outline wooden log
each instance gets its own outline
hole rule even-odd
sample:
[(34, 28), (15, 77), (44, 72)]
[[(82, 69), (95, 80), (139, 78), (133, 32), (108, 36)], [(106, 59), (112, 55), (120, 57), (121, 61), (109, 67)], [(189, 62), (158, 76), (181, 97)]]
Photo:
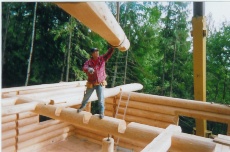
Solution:
[(28, 90), (32, 91), (33, 90), (37, 90), (47, 88), (62, 88), (66, 86), (68, 87), (69, 86), (81, 86), (86, 84), (86, 81), (75, 81), (73, 82), (64, 82), (49, 84), (34, 85), (30, 86), (13, 87), (9, 88), (2, 88), (2, 94), (11, 92), (24, 91)]
[(31, 111), (27, 112), (18, 113), (18, 118), (19, 120), (22, 119), (28, 118), (36, 116), (37, 116), (39, 115), (33, 112), (29, 112)]
[(20, 135), (25, 134), (31, 132), (33, 132), (37, 130), (45, 128), (51, 126), (57, 125), (61, 123), (63, 123), (59, 120), (49, 120), (42, 122), (38, 124), (33, 124), (21, 127), (18, 128), (18, 134)]
[(31, 110), (34, 110), (37, 104), (37, 102), (33, 102), (29, 103), (16, 105), (3, 107), (5, 108), (3, 109), (2, 110), (2, 116), (4, 116), (18, 113), (23, 112), (27, 112)]
[(194, 152), (199, 151), (212, 152), (214, 149), (216, 144), (212, 141), (212, 139), (202, 137), (194, 135), (182, 133), (178, 134), (173, 134), (172, 139), (172, 145), (169, 151), (175, 151), (173, 150), (179, 151)]
[(74, 136), (76, 136), (76, 137), (82, 140), (82, 139), (85, 140), (89, 141), (90, 142), (95, 143), (99, 145), (101, 145), (101, 141), (97, 140), (93, 138), (88, 137), (81, 135), (78, 134)]
[[(141, 117), (150, 119), (155, 120), (166, 122), (173, 124), (177, 124), (178, 116), (174, 116), (165, 114), (157, 113), (149, 111), (139, 109), (131, 108), (130, 109), (129, 105), (126, 111), (127, 115), (129, 115)], [(112, 104), (106, 104), (106, 109), (111, 111), (115, 110), (112, 108), (114, 108)], [(119, 114), (124, 114), (124, 110), (125, 106), (121, 105), (120, 106), (118, 113)]]
[(17, 120), (17, 114), (11, 114), (13, 115), (3, 116), (2, 119), (2, 124), (5, 123), (15, 121)]
[(34, 139), (28, 140), (27, 140), (23, 142), (18, 143), (18, 149), (20, 150), (27, 147), (40, 142), (47, 140), (51, 138), (53, 138), (61, 135), (68, 132), (73, 128), (71, 127), (67, 127), (59, 129), (58, 129), (54, 131), (44, 134), (41, 135), (33, 138)]
[(102, 141), (102, 152), (114, 152), (114, 139), (110, 137), (105, 137), (107, 138), (103, 138)]
[(14, 137), (10, 138), (7, 139), (3, 140), (2, 141), (2, 149), (6, 148), (7, 147), (16, 145), (16, 138)]
[(1, 152), (15, 152), (16, 150), (16, 146), (14, 145), (15, 146), (11, 146), (4, 148), (0, 149), (3, 151)]
[(179, 126), (171, 125), (169, 126), (162, 132), (150, 143), (140, 152), (153, 152), (151, 151), (158, 152), (167, 152), (171, 146), (171, 139), (173, 132), (181, 132), (181, 128)]
[(79, 132), (87, 132), (97, 135), (95, 136), (99, 136), (103, 138), (104, 137), (109, 135), (102, 130), (89, 130), (83, 127), (81, 127), (77, 126), (77, 128), (76, 126), (74, 131), (77, 135)]
[(57, 136), (44, 141), (33, 144), (21, 149), (17, 150), (17, 152), (29, 152), (33, 151), (38, 150), (45, 147), (46, 146), (50, 145), (51, 144), (65, 140), (69, 135), (70, 137), (70, 133), (65, 133)]
[[(156, 111), (160, 113), (164, 112), (165, 114), (169, 114), (176, 115), (175, 119), (177, 119), (177, 117), (178, 115), (191, 117), (194, 118), (204, 119), (218, 122), (225, 123), (229, 123), (230, 121), (230, 117), (226, 114), (211, 113), (206, 111), (199, 111), (195, 109), (194, 110), (182, 108), (166, 106), (164, 105), (158, 105), (154, 104), (137, 102), (130, 100), (129, 105), (129, 107), (138, 107), (139, 105), (139, 109), (143, 109), (149, 111)], [(107, 102), (111, 103), (111, 99), (107, 99), (106, 98)], [(192, 102), (189, 103), (193, 104)]]
[(39, 123), (39, 116), (37, 115), (38, 116), (34, 116), (32, 117), (19, 120), (18, 121), (18, 127), (21, 127), (32, 124), (36, 124)]
[(214, 142), (228, 146), (230, 146), (230, 136), (226, 136), (224, 135), (218, 134), (218, 136), (213, 139)]
[(72, 129), (74, 129), (74, 127), (69, 125), (70, 124), (65, 123), (62, 123), (58, 124), (54, 126), (50, 126), (42, 129), (27, 133), (27, 134), (18, 135), (18, 143), (25, 142), (23, 141), (31, 140), (35, 137), (37, 137), (43, 134), (45, 134), (59, 129), (67, 127), (67, 126), (71, 128)]
[(15, 105), (18, 99), (18, 97), (12, 97), (10, 98), (2, 98), (1, 101), (1, 106), (4, 107), (8, 106)]
[(120, 51), (125, 51), (129, 49), (130, 44), (124, 32), (118, 23), (109, 9), (105, 3), (106, 2), (84, 2), (78, 3), (80, 2), (75, 3), (71, 2), (73, 3), (56, 3), (57, 5), (68, 13), (72, 16), (79, 20), (93, 31), (98, 34), (112, 45), (115, 46), (119, 46), (118, 49), (122, 50)]
[(10, 130), (2, 132), (2, 140), (5, 140), (11, 138), (16, 137), (17, 133), (16, 129), (11, 129), (13, 130)]
[[(166, 106), (162, 105), (153, 104), (151, 103), (147, 103), (131, 100), (130, 99), (128, 107), (135, 108), (137, 109), (149, 111), (158, 113), (170, 115), (174, 116), (175, 114), (175, 107)], [(111, 98), (106, 98), (105, 101), (107, 103), (113, 103), (113, 99)], [(122, 102), (121, 105), (124, 105)], [(121, 100), (124, 101), (126, 100)], [(118, 103), (118, 100), (117, 101)]]
[(16, 122), (14, 121), (10, 122), (9, 122), (2, 124), (2, 132), (14, 129), (16, 128)]
[[(130, 91), (134, 91), (141, 90), (143, 87), (143, 85), (136, 83), (131, 83), (133, 84), (128, 84), (119, 86), (112, 88), (105, 88), (104, 92), (104, 96), (105, 98), (117, 95), (120, 91), (121, 90)], [(72, 98), (69, 97), (65, 99), (66, 103), (60, 104), (58, 105), (64, 107), (68, 107), (76, 105), (81, 104), (83, 96), (82, 95), (81, 99)], [(96, 93), (97, 92), (94, 92), (89, 99), (89, 101), (94, 101), (98, 100)], [(63, 98), (62, 100), (64, 100)]]
[(230, 151), (230, 147), (225, 145), (217, 144), (216, 143), (215, 150), (214, 148), (213, 152), (229, 152)]
[[(178, 107), (184, 109), (188, 109), (200, 111), (204, 111), (213, 113), (220, 114), (230, 115), (230, 107), (225, 105), (223, 105), (207, 102), (203, 102), (192, 100), (182, 99), (178, 98), (166, 97), (154, 95), (140, 93), (132, 92), (131, 93), (130, 100), (145, 102), (156, 104), (169, 106), (174, 107)], [(130, 92), (123, 92), (124, 95), (128, 95)]]
[(55, 106), (49, 105), (38, 104), (34, 112), (35, 112), (42, 115), (47, 116), (54, 119), (61, 120), (71, 123), (75, 124), (76, 125), (80, 125), (87, 124), (89, 120), (92, 115), (91, 113), (83, 111), (81, 113), (77, 113), (77, 109), (67, 108), (62, 109), (62, 110), (59, 117), (55, 115), (56, 108)]

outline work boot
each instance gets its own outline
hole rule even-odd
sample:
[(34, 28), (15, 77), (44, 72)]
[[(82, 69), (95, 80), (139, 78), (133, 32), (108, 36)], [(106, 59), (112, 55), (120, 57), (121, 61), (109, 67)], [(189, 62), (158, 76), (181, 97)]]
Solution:
[(81, 108), (79, 109), (77, 109), (77, 113), (79, 113), (83, 110)]
[(99, 114), (99, 118), (102, 119), (104, 118), (104, 115), (103, 114)]

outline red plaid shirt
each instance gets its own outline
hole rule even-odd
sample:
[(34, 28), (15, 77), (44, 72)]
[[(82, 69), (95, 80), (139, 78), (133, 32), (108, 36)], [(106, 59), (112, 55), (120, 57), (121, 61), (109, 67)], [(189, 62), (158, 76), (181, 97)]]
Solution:
[[(109, 61), (108, 60), (112, 55), (114, 51), (114, 49), (113, 48), (109, 48), (107, 52), (107, 53), (103, 54), (105, 55), (99, 56), (97, 60), (95, 60), (91, 58), (89, 60), (84, 63), (83, 70), (87, 75), (88, 77), (88, 82), (92, 83), (93, 84), (99, 83), (103, 82), (106, 78), (105, 67), (105, 62)], [(94, 69), (94, 73), (92, 74), (91, 75), (88, 71), (89, 66), (90, 67)]]

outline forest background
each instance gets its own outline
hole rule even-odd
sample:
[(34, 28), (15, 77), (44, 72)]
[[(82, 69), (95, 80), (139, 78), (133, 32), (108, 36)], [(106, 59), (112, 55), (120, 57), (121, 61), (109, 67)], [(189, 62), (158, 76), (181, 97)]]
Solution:
[[(140, 83), (145, 87), (140, 92), (150, 94), (188, 99), (194, 99), (193, 82), (193, 64), (192, 39), (190, 35), (191, 27), (191, 19), (187, 19), (191, 12), (188, 8), (189, 2), (167, 2), (163, 4), (158, 2), (122, 2), (119, 7), (120, 11), (118, 16), (116, 2), (107, 2), (108, 5), (115, 17), (119, 18), (119, 23), (130, 41), (131, 45), (129, 50), (125, 52), (115, 51), (111, 59), (107, 63), (106, 68), (108, 88), (120, 85), (132, 83)], [(93, 47), (99, 48), (100, 54), (104, 54), (107, 50), (108, 45), (106, 41), (78, 21), (62, 10), (53, 3), (37, 2), (2, 2), (2, 88), (11, 87), (55, 83), (63, 81), (77, 81), (86, 80), (86, 75), (82, 70), (82, 66), (89, 57), (88, 51)], [(230, 100), (230, 23), (225, 21), (218, 30), (213, 25), (213, 21), (211, 16), (207, 16), (207, 28), (208, 30), (207, 43), (207, 102), (212, 102), (229, 105)], [(180, 117), (179, 125), (181, 126), (184, 132), (192, 133), (192, 129), (195, 124), (195, 120), (187, 117)], [(226, 134), (227, 125), (218, 123), (208, 122), (208, 130), (210, 130), (215, 134), (219, 133)]]

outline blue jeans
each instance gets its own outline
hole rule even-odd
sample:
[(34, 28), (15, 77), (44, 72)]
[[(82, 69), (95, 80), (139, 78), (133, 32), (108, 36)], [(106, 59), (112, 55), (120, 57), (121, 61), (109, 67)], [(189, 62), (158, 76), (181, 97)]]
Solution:
[(88, 101), (94, 90), (96, 90), (96, 92), (98, 99), (99, 112), (100, 114), (104, 114), (104, 87), (101, 85), (95, 85), (97, 86), (93, 86), (93, 88), (88, 88), (86, 89), (86, 93), (84, 95), (80, 109), (84, 109), (86, 106)]

